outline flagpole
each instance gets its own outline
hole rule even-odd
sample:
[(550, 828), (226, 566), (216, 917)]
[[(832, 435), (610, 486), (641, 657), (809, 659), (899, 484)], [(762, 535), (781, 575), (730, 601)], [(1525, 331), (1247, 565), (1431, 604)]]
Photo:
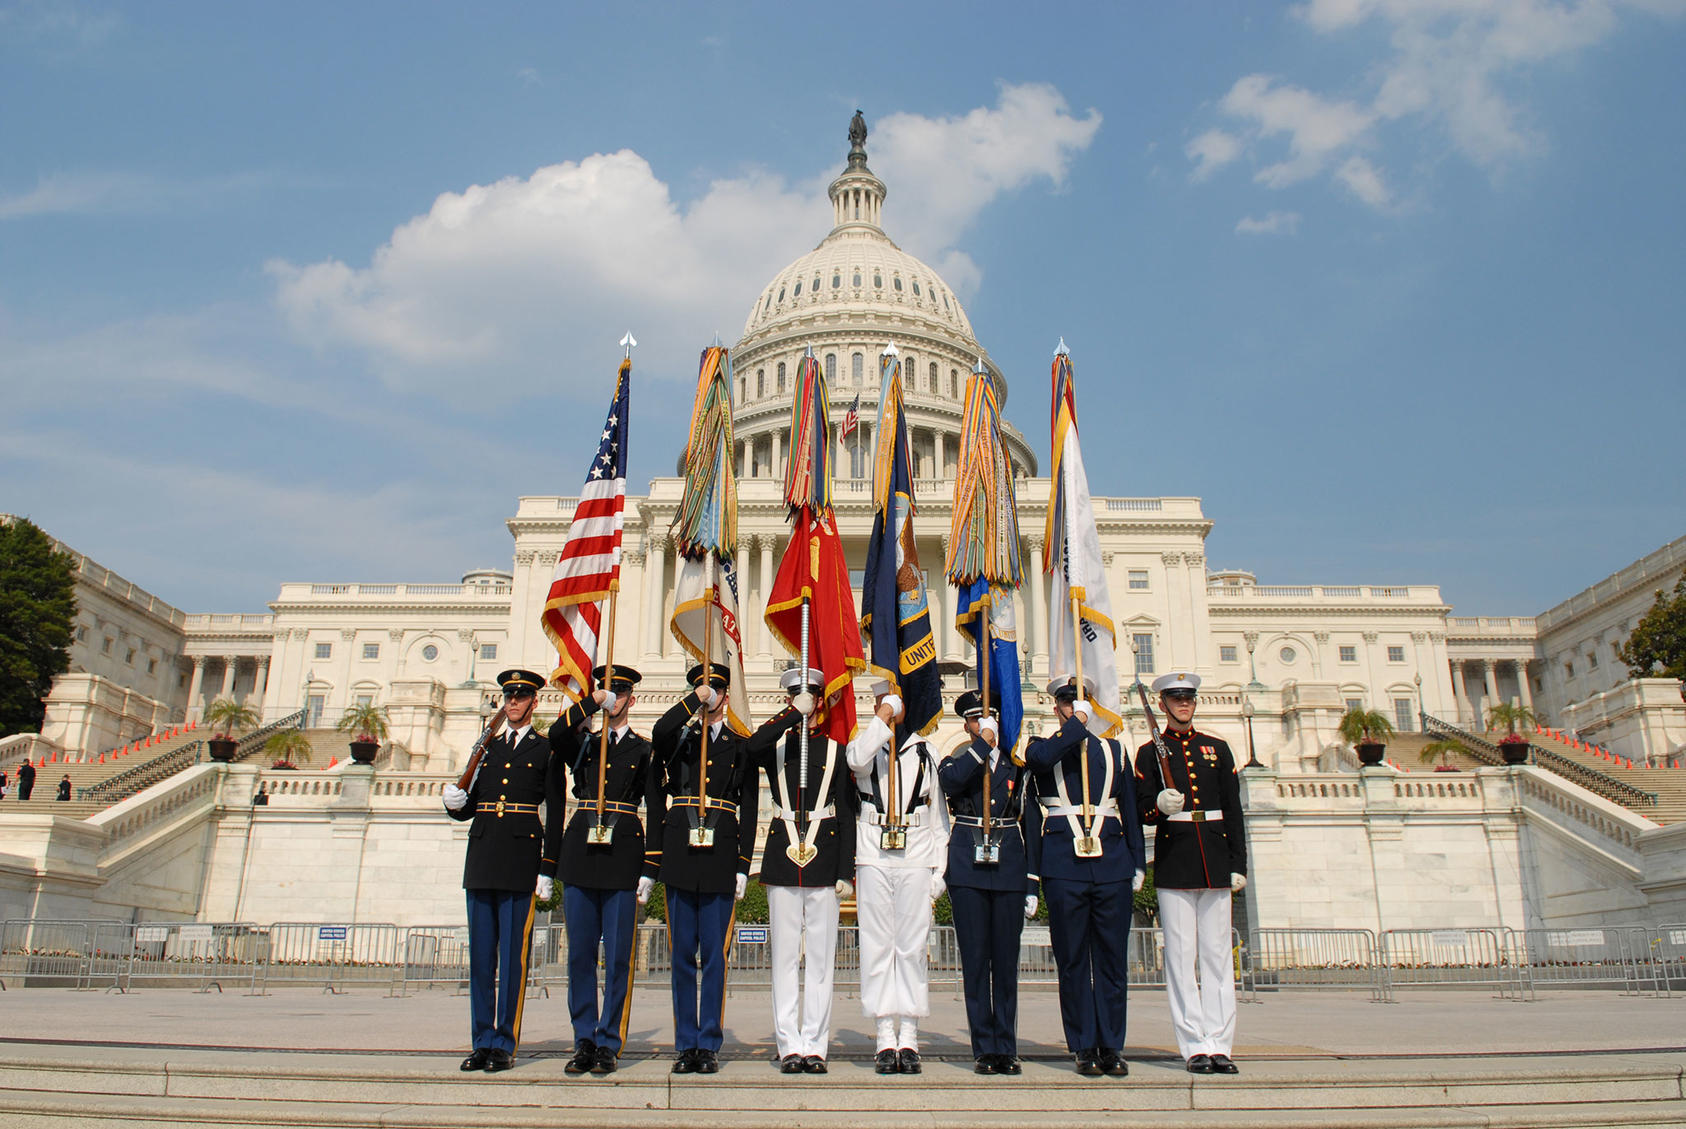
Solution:
[(610, 716), (607, 711), (616, 696), (612, 689), (614, 674), (613, 654), (619, 583), (618, 577), (610, 582), (607, 645), (607, 656), (605, 662), (605, 675), (601, 686), (610, 694), (605, 703), (605, 717), (600, 740), (600, 753), (598, 761), (596, 803), (596, 828), (602, 829), (605, 812), (606, 771), (609, 749)]
[[(1065, 562), (1074, 635), (1073, 640), (1076, 686), (1079, 699), (1085, 697), (1083, 670), (1083, 643), (1081, 607), (1084, 589), (1080, 584), (1072, 584), (1072, 550), (1074, 539), (1074, 472), (1070, 452), (1061, 450), (1061, 467), (1064, 498), (1063, 512), (1065, 528)], [(1088, 742), (1086, 736), (1081, 751), (1083, 831), (1086, 837), (1092, 836), (1093, 811), (1088, 756)], [(1071, 433), (1075, 433), (1075, 418), (1068, 422)], [(1053, 410), (1060, 410), (1057, 403)]]
[[(982, 607), (982, 624), (980, 656), (982, 660), (980, 675), (983, 717), (991, 716), (990, 701), (991, 636), (993, 593), (992, 588), (986, 579), (984, 601)], [(987, 850), (992, 828), (991, 808), (991, 788), (993, 768), (986, 760), (982, 792), (982, 832), (984, 844)], [(999, 749), (1000, 731), (998, 723), (997, 730), (997, 740)]]
[(712, 550), (705, 550), (705, 581), (706, 601), (704, 611), (704, 643), (702, 664), (704, 684), (710, 688), (711, 696), (704, 712), (699, 749), (698, 797), (699, 801), (698, 826), (706, 826), (708, 749), (711, 726), (707, 715), (714, 709), (713, 693), (717, 693), (712, 681), (712, 629), (714, 614), (716, 561)]

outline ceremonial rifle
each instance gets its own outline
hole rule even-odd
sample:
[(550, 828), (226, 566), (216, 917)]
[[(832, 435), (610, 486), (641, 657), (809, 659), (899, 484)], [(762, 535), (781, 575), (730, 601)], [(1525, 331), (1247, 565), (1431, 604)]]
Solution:
[(465, 769), (457, 783), (459, 790), (468, 791), (484, 757), (487, 745), (497, 729), (507, 718), (507, 705), (503, 705), (492, 717), (487, 727), (471, 749)]

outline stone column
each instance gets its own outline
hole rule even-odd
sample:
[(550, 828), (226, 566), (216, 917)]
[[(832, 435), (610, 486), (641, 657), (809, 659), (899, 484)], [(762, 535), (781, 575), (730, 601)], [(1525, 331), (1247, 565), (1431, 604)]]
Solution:
[(1527, 669), (1527, 660), (1516, 660), (1515, 665), (1518, 682), (1520, 702), (1523, 706), (1531, 711), (1532, 707), (1531, 689)]
[(202, 706), (200, 702), (204, 670), (206, 663), (206, 655), (196, 655), (192, 657), (193, 671), (187, 701), (187, 720), (191, 721), (198, 720), (202, 714)]
[[(1483, 704), (1486, 710), (1490, 711), (1500, 700), (1497, 692), (1496, 679), (1496, 662), (1492, 659), (1483, 659), (1482, 663), (1484, 678), (1485, 699)], [(1485, 718), (1477, 718), (1477, 727), (1485, 727)]]
[(789, 434), (788, 429), (780, 429), (776, 434), (777, 451), (776, 476), (782, 478), (786, 470), (789, 454)]
[(224, 660), (225, 667), (221, 691), (218, 697), (231, 698), (237, 669), (237, 656), (227, 656)]
[[(774, 536), (762, 534), (758, 537), (760, 577), (757, 598), (758, 613), (764, 613), (770, 594), (774, 574), (773, 567)], [(772, 651), (772, 634), (758, 614), (757, 623), (757, 653), (760, 657), (770, 659)]]
[(1031, 561), (1030, 575), (1025, 580), (1031, 590), (1032, 616), (1033, 622), (1028, 629), (1035, 633), (1027, 639), (1023, 638), (1025, 633), (1021, 630), (1021, 638), (1027, 645), (1024, 649), (1030, 653), (1033, 676), (1047, 676), (1049, 657), (1046, 650), (1048, 605), (1047, 594), (1047, 578), (1043, 576), (1044, 562), (1044, 543), (1042, 538), (1028, 538)]
[(938, 430), (935, 434), (935, 460), (936, 464), (934, 477), (941, 480), (945, 474), (948, 437), (945, 432)]
[(270, 657), (263, 657), (258, 661), (258, 665), (254, 688), (256, 699), (256, 709), (261, 718), (267, 702), (267, 694), (270, 666)]
[(1184, 667), (1180, 645), (1181, 635), (1176, 622), (1185, 608), (1189, 607), (1189, 594), (1187, 590), (1188, 572), (1183, 566), (1183, 555), (1179, 552), (1162, 552), (1161, 556), (1166, 578), (1166, 605), (1171, 614), (1171, 621), (1163, 625), (1161, 631), (1161, 652), (1155, 655), (1154, 675)]
[(734, 560), (738, 584), (740, 645), (746, 654), (749, 650), (751, 640), (746, 633), (743, 622), (745, 618), (754, 614), (752, 598), (750, 592), (748, 567), (751, 537), (740, 534)]
[(651, 659), (659, 658), (661, 654), (661, 625), (665, 587), (666, 549), (666, 536), (647, 533), (647, 583), (642, 612), (644, 629), (643, 654)]

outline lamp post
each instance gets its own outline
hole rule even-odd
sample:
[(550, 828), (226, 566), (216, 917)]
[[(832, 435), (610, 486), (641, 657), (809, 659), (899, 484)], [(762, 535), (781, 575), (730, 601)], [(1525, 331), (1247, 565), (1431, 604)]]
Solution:
[(1422, 695), (1422, 677), (1419, 670), (1414, 676), (1419, 718), (1419, 729), (1425, 728), (1424, 720), (1426, 716), (1424, 709)]
[(1242, 768), (1257, 768), (1264, 767), (1256, 756), (1253, 729), (1253, 719), (1255, 711), (1250, 697), (1244, 695), (1241, 710), (1245, 723), (1249, 758)]

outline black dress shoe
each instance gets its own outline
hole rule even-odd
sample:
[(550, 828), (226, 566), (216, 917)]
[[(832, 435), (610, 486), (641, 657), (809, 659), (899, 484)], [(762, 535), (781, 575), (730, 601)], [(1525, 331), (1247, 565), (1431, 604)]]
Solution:
[(810, 1074), (828, 1074), (828, 1067), (825, 1059), (818, 1055), (808, 1055), (803, 1060), (803, 1071)]
[(486, 1073), (494, 1073), (506, 1071), (512, 1068), (514, 1064), (513, 1055), (509, 1052), (498, 1049), (494, 1049), (489, 1052), (489, 1059), (484, 1069)]
[(886, 1048), (877, 1052), (875, 1056), (875, 1073), (882, 1075), (898, 1074), (898, 1055), (895, 1049)]
[(617, 1068), (617, 1056), (611, 1048), (604, 1046), (600, 1046), (595, 1049), (594, 1059), (591, 1068), (593, 1074), (606, 1075), (614, 1072)]
[(1099, 1076), (1102, 1072), (1099, 1062), (1099, 1053), (1097, 1049), (1086, 1049), (1075, 1053), (1074, 1057), (1077, 1074), (1085, 1076)]
[(484, 1070), (489, 1062), (490, 1050), (486, 1048), (477, 1048), (460, 1063), (460, 1070), (465, 1072), (478, 1071)]
[(912, 1048), (902, 1048), (897, 1051), (897, 1060), (898, 1072), (902, 1074), (919, 1074), (923, 1071), (919, 1052)]
[(1213, 1060), (1205, 1054), (1197, 1054), (1190, 1057), (1187, 1062), (1187, 1071), (1194, 1074), (1210, 1074), (1214, 1072)]
[(590, 1040), (582, 1039), (576, 1041), (575, 1051), (565, 1065), (564, 1070), (567, 1075), (578, 1075), (586, 1073), (591, 1070), (595, 1060), (595, 1046)]
[(1228, 1056), (1220, 1053), (1210, 1056), (1212, 1073), (1232, 1075), (1239, 1073), (1239, 1069)]
[(1123, 1077), (1128, 1075), (1128, 1065), (1118, 1052), (1108, 1049), (1104, 1049), (1100, 1052), (1099, 1065), (1103, 1073), (1110, 1076)]
[(695, 1050), (696, 1072), (703, 1074), (713, 1074), (719, 1071), (719, 1062), (716, 1052), (706, 1049)]
[(1003, 1054), (997, 1054), (995, 1068), (997, 1074), (1015, 1076), (1022, 1074), (1022, 1066), (1019, 1059), (1013, 1055)]
[(697, 1058), (698, 1051), (693, 1050), (684, 1050), (678, 1054), (671, 1069), (673, 1074), (689, 1074), (697, 1072), (698, 1067)]
[(780, 1060), (779, 1070), (783, 1074), (795, 1074), (804, 1072), (804, 1066), (802, 1056), (793, 1053), (785, 1056)]
[(976, 1057), (974, 1067), (974, 1073), (981, 1075), (991, 1075), (997, 1072), (995, 1055), (986, 1054)]

